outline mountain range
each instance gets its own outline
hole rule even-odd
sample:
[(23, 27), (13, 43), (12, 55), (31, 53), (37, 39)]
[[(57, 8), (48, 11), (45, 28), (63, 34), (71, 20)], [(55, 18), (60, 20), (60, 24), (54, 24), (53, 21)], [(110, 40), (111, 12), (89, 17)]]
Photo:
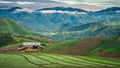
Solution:
[(45, 8), (36, 10), (31, 12), (29, 11), (27, 11), (20, 7), (11, 7), (13, 8), (5, 9), (0, 9), (0, 16), (4, 17), (5, 18), (9, 18), (15, 21), (16, 22), (18, 22), (22, 25), (29, 30), (31, 30), (33, 32), (45, 35), (46, 36), (50, 37), (54, 39), (63, 40), (69, 40), (82, 38), (96, 36), (100, 35), (107, 36), (114, 36), (118, 35), (120, 27), (119, 28), (120, 22), (120, 8), (118, 7), (113, 7), (109, 8), (94, 12), (90, 11), (88, 11), (80, 9), (68, 7), (63, 7)]

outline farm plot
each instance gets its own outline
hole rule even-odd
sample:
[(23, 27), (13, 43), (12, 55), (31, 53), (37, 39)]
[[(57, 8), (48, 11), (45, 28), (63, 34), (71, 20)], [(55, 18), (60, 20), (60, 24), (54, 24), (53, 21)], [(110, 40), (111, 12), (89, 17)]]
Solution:
[(9, 68), (7, 67), (16, 68), (22, 68), (20, 67), (24, 68), (28, 67), (29, 68), (35, 68), (36, 66), (35, 65), (28, 62), (22, 57), (18, 55), (12, 54), (0, 54), (0, 67), (5, 67)]

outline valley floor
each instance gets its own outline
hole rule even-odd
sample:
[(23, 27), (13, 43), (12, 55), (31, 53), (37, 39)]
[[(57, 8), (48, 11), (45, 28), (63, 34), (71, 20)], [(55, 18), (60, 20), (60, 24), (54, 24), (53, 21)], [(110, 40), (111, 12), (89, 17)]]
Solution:
[(120, 68), (120, 58), (108, 58), (98, 57), (82, 56), (66, 55), (53, 54), (39, 53), (28, 53), (20, 54), (12, 53), (8, 54), (4, 53), (0, 53), (0, 68)]

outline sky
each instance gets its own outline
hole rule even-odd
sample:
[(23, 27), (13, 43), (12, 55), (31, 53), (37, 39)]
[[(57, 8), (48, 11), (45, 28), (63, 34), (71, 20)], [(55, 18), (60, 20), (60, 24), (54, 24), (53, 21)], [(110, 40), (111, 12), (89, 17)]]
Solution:
[(27, 10), (31, 10), (30, 11), (42, 8), (55, 7), (63, 6), (64, 7), (70, 7), (83, 9), (89, 11), (96, 11), (110, 7), (120, 7), (120, 0), (0, 0), (0, 8), (3, 8), (16, 7), (16, 6), (24, 8)]

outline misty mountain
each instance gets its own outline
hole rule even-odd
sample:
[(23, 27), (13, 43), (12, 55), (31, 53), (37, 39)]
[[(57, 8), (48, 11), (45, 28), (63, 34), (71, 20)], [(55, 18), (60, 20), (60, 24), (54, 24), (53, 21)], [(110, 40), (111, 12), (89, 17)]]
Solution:
[[(119, 25), (120, 21), (120, 16), (119, 7), (113, 7), (101, 10), (102, 11), (92, 12), (91, 12), (80, 9), (68, 7), (68, 8), (63, 7), (45, 8), (36, 10), (32, 12), (26, 11), (22, 11), (23, 9), (19, 7), (12, 7), (14, 8), (6, 9), (0, 9), (0, 16), (4, 17), (5, 18), (9, 18), (17, 22), (18, 22), (24, 26), (29, 30), (34, 31), (32, 32), (38, 33), (51, 37), (55, 39), (74, 39), (78, 38), (94, 36), (99, 35), (98, 33), (100, 30), (103, 34), (100, 35), (107, 35), (109, 31), (107, 31), (108, 29), (107, 27), (115, 26), (118, 28), (112, 29), (118, 32), (119, 27), (115, 25)], [(109, 34), (112, 36), (118, 34), (114, 32), (113, 34)], [(18, 12), (15, 11), (19, 9), (20, 10), (22, 10)], [(95, 22), (99, 22), (98, 23), (96, 26)], [(67, 34), (65, 35), (63, 37), (63, 34)], [(98, 28), (99, 25), (99, 30)], [(103, 32), (101, 31), (104, 30)], [(87, 34), (90, 33), (92, 34)], [(93, 26), (94, 24), (94, 28)], [(97, 30), (94, 30), (95, 29)], [(81, 34), (82, 33), (84, 34)]]
[[(98, 36), (118, 36), (118, 35), (120, 31), (119, 32), (120, 28), (120, 25), (107, 26), (103, 24), (99, 23), (89, 23), (87, 24), (73, 27), (67, 31), (54, 32), (50, 32), (53, 34), (49, 36), (55, 39), (57, 39), (70, 40), (75, 39), (84, 38)], [(47, 34), (48, 36), (50, 35), (48, 34)]]
[(98, 13), (109, 13), (120, 12), (120, 7), (114, 7), (105, 9), (102, 10), (97, 12)]
[(88, 12), (86, 11), (81, 9), (68, 7), (54, 7), (52, 8), (45, 8), (39, 9), (36, 11), (45, 10), (53, 10), (60, 11), (58, 10), (63, 11), (71, 11), (75, 12), (73, 11), (82, 12)]
[(12, 13), (13, 12), (17, 9), (23, 9), (20, 7), (13, 7), (11, 8), (5, 8), (7, 9), (0, 8), (0, 14), (4, 15), (8, 16), (7, 15)]

